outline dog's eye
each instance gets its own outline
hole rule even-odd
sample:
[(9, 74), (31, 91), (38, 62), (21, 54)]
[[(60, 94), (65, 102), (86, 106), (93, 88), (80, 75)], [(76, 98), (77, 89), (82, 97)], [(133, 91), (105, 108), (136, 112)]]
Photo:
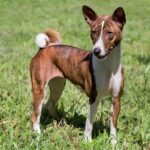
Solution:
[(112, 39), (114, 34), (113, 32), (109, 31), (107, 33), (109, 39)]

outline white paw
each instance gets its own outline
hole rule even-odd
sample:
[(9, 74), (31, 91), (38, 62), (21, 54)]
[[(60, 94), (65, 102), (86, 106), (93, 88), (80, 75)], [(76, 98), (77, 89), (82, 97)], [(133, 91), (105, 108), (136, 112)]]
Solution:
[(111, 138), (111, 145), (114, 146), (118, 143), (117, 142), (116, 138)]
[(119, 150), (117, 143), (117, 139), (115, 138), (111, 138), (111, 142), (112, 148), (114, 150)]
[(91, 142), (92, 142), (92, 138), (91, 134), (89, 134), (85, 132), (84, 133), (84, 138), (85, 142), (88, 142), (86, 143)]
[(34, 123), (33, 126), (33, 130), (39, 134), (41, 133), (40, 127), (39, 123)]
[(111, 136), (111, 144), (113, 149), (118, 150), (119, 150), (117, 146), (117, 140), (116, 136), (112, 135)]

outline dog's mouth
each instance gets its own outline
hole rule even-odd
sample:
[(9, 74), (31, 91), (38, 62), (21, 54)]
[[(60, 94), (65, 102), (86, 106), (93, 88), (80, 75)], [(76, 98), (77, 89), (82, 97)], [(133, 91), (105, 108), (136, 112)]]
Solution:
[(106, 58), (113, 49), (114, 48), (110, 49), (109, 49), (105, 55), (95, 54), (94, 55), (98, 58), (102, 60)]
[(105, 55), (95, 54), (94, 52), (94, 54), (97, 58), (102, 60), (106, 58), (108, 56), (109, 52), (109, 50)]
[(97, 55), (98, 58), (102, 60), (103, 59), (107, 57), (109, 53), (108, 51), (105, 55)]

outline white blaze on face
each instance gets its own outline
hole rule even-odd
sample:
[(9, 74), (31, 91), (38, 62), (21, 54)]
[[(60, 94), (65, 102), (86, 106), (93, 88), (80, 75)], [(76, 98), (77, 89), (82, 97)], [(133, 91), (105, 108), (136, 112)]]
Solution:
[(102, 21), (101, 26), (101, 30), (100, 35), (93, 48), (93, 50), (96, 48), (100, 49), (101, 51), (100, 55), (103, 56), (107, 55), (106, 54), (104, 47), (103, 34), (103, 30), (105, 21)]

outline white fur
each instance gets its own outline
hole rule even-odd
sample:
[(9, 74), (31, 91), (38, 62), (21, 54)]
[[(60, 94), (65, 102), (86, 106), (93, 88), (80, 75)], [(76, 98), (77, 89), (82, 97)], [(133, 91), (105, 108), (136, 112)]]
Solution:
[[(113, 97), (118, 96), (120, 90), (121, 82), (121, 73), (120, 54), (120, 45), (119, 45), (113, 49), (106, 58), (101, 61), (94, 55), (93, 54), (92, 62), (94, 73), (96, 83), (97, 97), (96, 99), (98, 99), (104, 96), (106, 96), (110, 94), (111, 92), (112, 96)], [(111, 115), (110, 122), (110, 131), (111, 141), (114, 146), (117, 142), (116, 129), (113, 124), (112, 120), (112, 116)], [(89, 122), (88, 124), (89, 116), (88, 114), (86, 124), (87, 128), (91, 126), (92, 126), (93, 121), (91, 124)], [(94, 102), (94, 106), (92, 103), (91, 108), (91, 109), (95, 109), (99, 106), (95, 106), (99, 104), (96, 104)], [(90, 137), (90, 135), (87, 131), (88, 131), (86, 128), (86, 134), (87, 132), (89, 137)], [(113, 113), (113, 106), (111, 106), (111, 110)], [(90, 132), (91, 134), (91, 129)], [(95, 111), (94, 113), (96, 113)]]
[(39, 134), (41, 133), (40, 126), (41, 125), (37, 122), (36, 121), (33, 125), (33, 130)]
[(102, 51), (101, 52), (100, 54), (101, 56), (105, 56), (106, 54), (104, 47), (104, 44), (102, 36), (103, 36), (103, 30), (105, 21), (102, 21), (101, 26), (101, 31), (100, 35), (98, 39), (93, 47), (93, 49), (98, 48)]
[(97, 110), (99, 102), (99, 101), (97, 98), (93, 104), (89, 106), (89, 108), (86, 121), (84, 135), (85, 141), (90, 142), (92, 141), (92, 134), (93, 124)]
[(112, 76), (110, 84), (111, 84), (111, 88), (113, 89), (112, 93), (114, 97), (118, 96), (118, 95), (120, 91), (120, 86), (122, 82), (121, 71), (122, 66), (120, 64), (118, 70), (116, 74), (113, 73)]
[(98, 93), (98, 97), (100, 97), (107, 96), (110, 92), (112, 89), (113, 93), (111, 93), (115, 96), (117, 95), (120, 89), (121, 81), (121, 73), (120, 56), (120, 45), (116, 47), (109, 53), (109, 54), (106, 59), (105, 59), (101, 61), (94, 55), (93, 56), (92, 63), (94, 71), (94, 74), (96, 82), (96, 89)]
[(43, 48), (47, 46), (47, 42), (49, 42), (49, 38), (46, 34), (42, 33), (39, 33), (36, 37), (35, 42), (39, 48)]

